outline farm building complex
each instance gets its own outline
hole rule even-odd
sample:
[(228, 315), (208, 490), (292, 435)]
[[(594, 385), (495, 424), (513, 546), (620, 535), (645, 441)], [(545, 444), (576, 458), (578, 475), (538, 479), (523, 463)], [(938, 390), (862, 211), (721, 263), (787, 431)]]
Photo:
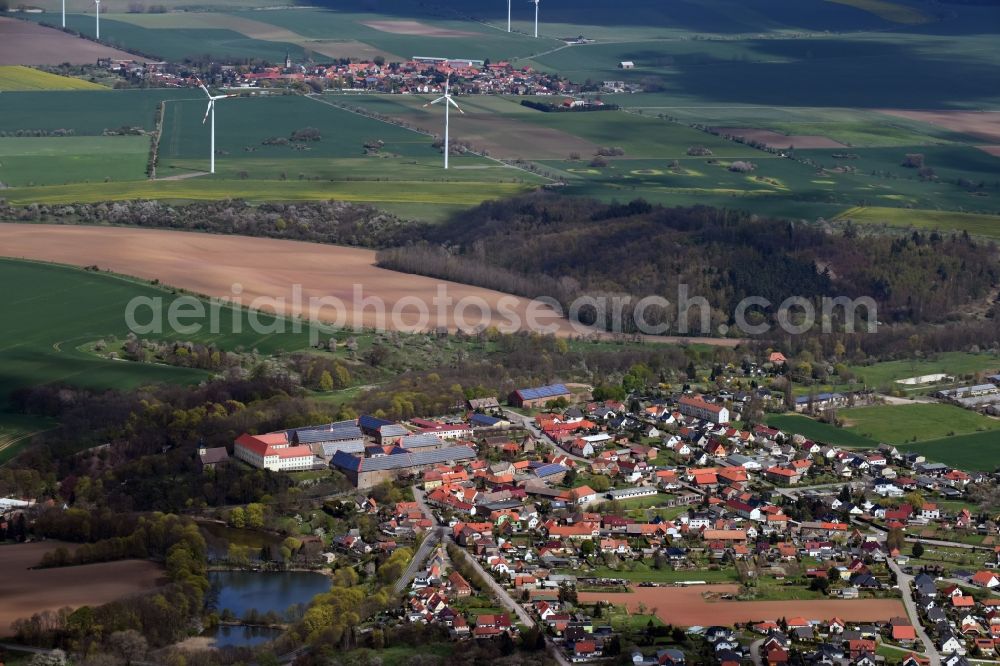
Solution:
[(343, 452), (335, 454), (331, 463), (333, 467), (343, 472), (358, 489), (370, 488), (386, 481), (390, 481), (402, 476), (419, 472), (439, 464), (466, 462), (476, 458), (475, 450), (467, 446), (452, 446), (450, 447), (417, 451), (396, 447), (387, 455), (363, 458)]

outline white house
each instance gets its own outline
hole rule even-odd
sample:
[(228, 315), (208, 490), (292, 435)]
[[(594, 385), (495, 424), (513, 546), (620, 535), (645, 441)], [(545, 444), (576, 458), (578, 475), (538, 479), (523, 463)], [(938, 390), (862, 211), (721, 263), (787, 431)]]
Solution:
[(953, 654), (960, 655), (966, 655), (966, 649), (964, 644), (957, 636), (951, 635), (944, 638), (939, 645), (939, 650), (942, 654), (949, 655)]
[(885, 481), (887, 482), (877, 482), (873, 489), (875, 493), (883, 497), (902, 497), (905, 493), (901, 488), (892, 483)]

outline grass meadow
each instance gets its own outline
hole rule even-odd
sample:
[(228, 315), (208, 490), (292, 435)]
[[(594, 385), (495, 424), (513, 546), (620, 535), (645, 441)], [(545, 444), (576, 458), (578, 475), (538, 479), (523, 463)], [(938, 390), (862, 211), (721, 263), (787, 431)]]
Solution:
[(837, 415), (844, 420), (846, 430), (873, 440), (898, 445), (947, 438), (1000, 429), (1000, 421), (951, 405), (935, 403), (867, 406), (840, 410)]
[(878, 389), (891, 390), (902, 387), (893, 383), (898, 380), (927, 375), (945, 373), (956, 377), (971, 376), (979, 373), (1000, 370), (1000, 356), (989, 353), (943, 352), (926, 359), (912, 359), (882, 362), (866, 366), (853, 366), (849, 368), (859, 382)]
[(877, 446), (878, 442), (850, 431), (829, 424), (825, 424), (805, 416), (789, 414), (769, 415), (766, 420), (767, 425), (779, 429), (788, 434), (800, 434), (815, 441), (830, 445), (860, 448)]

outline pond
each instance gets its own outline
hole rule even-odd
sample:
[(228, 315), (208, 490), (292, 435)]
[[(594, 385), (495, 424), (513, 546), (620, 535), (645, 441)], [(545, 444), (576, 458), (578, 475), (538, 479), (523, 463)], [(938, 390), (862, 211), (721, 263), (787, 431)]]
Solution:
[(282, 540), (280, 536), (260, 531), (234, 528), (212, 522), (201, 522), (199, 527), (206, 541), (209, 558), (213, 560), (223, 560), (227, 558), (229, 544), (241, 546), (249, 549), (248, 556), (250, 560), (259, 560), (262, 550), (267, 549), (270, 553), (269, 560), (274, 556), (274, 551)]
[(209, 573), (213, 597), (211, 605), (219, 612), (228, 609), (241, 619), (254, 609), (260, 614), (274, 612), (283, 617), (289, 607), (308, 604), (316, 595), (330, 590), (331, 585), (328, 577), (320, 573), (304, 572), (213, 571)]
[[(271, 612), (276, 613), (282, 620), (286, 619), (288, 611), (297, 606), (303, 610), (316, 595), (330, 590), (331, 585), (328, 577), (320, 573), (298, 572), (211, 571), (209, 575), (211, 586), (209, 605), (220, 613), (224, 610), (229, 610), (238, 618), (244, 618), (255, 613), (261, 615)], [(213, 647), (250, 647), (275, 639), (281, 634), (281, 630), (262, 627), (234, 626), (221, 625), (207, 632), (202, 636), (213, 639)], [(296, 618), (300, 613), (293, 613)]]

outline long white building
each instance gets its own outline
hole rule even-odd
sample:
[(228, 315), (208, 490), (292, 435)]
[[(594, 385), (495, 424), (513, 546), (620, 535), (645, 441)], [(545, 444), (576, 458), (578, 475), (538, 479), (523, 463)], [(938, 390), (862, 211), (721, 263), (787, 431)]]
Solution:
[(286, 432), (276, 432), (259, 435), (242, 434), (234, 443), (234, 456), (239, 459), (256, 468), (267, 469), (274, 471), (300, 471), (312, 469), (315, 461), (315, 457), (310, 447), (305, 445), (290, 445)]

